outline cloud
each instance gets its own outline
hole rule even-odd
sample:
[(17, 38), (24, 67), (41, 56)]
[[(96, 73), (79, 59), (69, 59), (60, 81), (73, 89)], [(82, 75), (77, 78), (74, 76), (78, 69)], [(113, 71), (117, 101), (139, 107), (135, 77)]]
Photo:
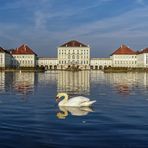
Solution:
[[(112, 2), (115, 0), (107, 0), (91, 1), (88, 6), (88, 4), (83, 3), (83, 6), (66, 7), (66, 9), (61, 10), (55, 9), (54, 14), (52, 10), (53, 6), (58, 4), (57, 3), (56, 1), (53, 5), (52, 1), (53, 2), (52, 0), (50, 4), (51, 10), (49, 8), (49, 1), (45, 0), (44, 3), (45, 4), (41, 6), (39, 10), (35, 10), (34, 13), (34, 18), (35, 26), (38, 30), (39, 28), (41, 29), (46, 28), (47, 22), (54, 20), (54, 18), (64, 19), (67, 18), (80, 16), (78, 15), (86, 11), (88, 11), (94, 8), (98, 7), (103, 4), (108, 2)], [(48, 8), (47, 6), (48, 4)]]
[[(58, 3), (53, 0), (33, 0), (28, 4), (28, 0), (20, 0), (22, 1), (17, 0), (15, 6), (11, 3), (7, 4), (3, 9), (10, 9), (19, 8), (23, 9), (29, 13), (28, 18), (31, 22), (24, 22), (20, 26), (19, 22), (13, 22), (5, 23), (1, 21), (0, 26), (1, 30), (0, 31), (0, 38), (7, 41), (5, 41), (5, 46), (17, 46), (22, 43), (26, 42), (36, 49), (41, 49), (43, 50), (38, 50), (39, 54), (47, 53), (47, 49), (51, 53), (56, 51), (55, 48), (61, 43), (68, 40), (75, 39), (86, 42), (93, 45), (96, 50), (99, 46), (103, 49), (107, 48), (111, 48), (110, 45), (113, 41), (114, 45), (116, 41), (118, 44), (120, 40), (124, 40), (128, 41), (134, 39), (138, 44), (138, 40), (142, 41), (139, 44), (145, 44), (145, 40), (141, 40), (148, 37), (148, 32), (147, 28), (148, 24), (148, 6), (132, 8), (130, 11), (123, 11), (122, 14), (117, 14), (113, 16), (106, 17), (99, 19), (99, 12), (97, 17), (93, 20), (86, 22), (81, 21), (81, 17), (77, 23), (74, 21), (70, 22), (70, 18), (80, 17), (78, 14), (84, 14), (85, 12), (89, 12), (93, 10), (93, 9), (97, 9), (102, 8), (102, 4), (114, 2), (114, 0), (110, 0), (90, 1), (89, 6), (88, 3), (78, 7), (80, 1), (74, 5), (76, 7), (72, 7), (69, 5), (65, 6), (66, 2), (63, 7), (61, 5), (60, 8), (56, 7)], [(6, 42), (12, 43), (8, 45)]]
[[(105, 37), (111, 36), (111, 37), (115, 36), (119, 36), (119, 37), (123, 35), (128, 37), (133, 36), (133, 37), (138, 36), (147, 36), (148, 32), (146, 25), (147, 27), (148, 25), (148, 7), (146, 7), (144, 8), (132, 10), (123, 14), (122, 14), (119, 16), (117, 16), (109, 18), (102, 20), (98, 20), (92, 23), (84, 24), (81, 25), (81, 26), (74, 28), (70, 28), (67, 32), (67, 34), (69, 37), (86, 36), (86, 35), (93, 36), (95, 35)], [(64, 34), (63, 32), (60, 33)]]

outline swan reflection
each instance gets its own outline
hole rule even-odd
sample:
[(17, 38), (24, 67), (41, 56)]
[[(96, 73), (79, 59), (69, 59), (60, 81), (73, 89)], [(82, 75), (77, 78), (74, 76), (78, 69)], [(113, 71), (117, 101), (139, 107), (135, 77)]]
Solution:
[(70, 115), (77, 116), (84, 116), (88, 114), (89, 112), (93, 112), (93, 110), (89, 107), (59, 107), (60, 111), (60, 112), (57, 113), (57, 117), (60, 119), (65, 119), (69, 114), (70, 113), (72, 114)]

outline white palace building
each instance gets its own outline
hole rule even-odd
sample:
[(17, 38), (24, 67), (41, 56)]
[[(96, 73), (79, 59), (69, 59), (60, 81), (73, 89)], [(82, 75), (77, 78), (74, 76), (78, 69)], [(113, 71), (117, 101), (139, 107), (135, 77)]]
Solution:
[(91, 58), (90, 55), (90, 46), (79, 42), (80, 41), (73, 40), (66, 43), (65, 43), (57, 48), (57, 58), (38, 57), (36, 53), (29, 47), (25, 44), (22, 45), (18, 48), (9, 51), (4, 49), (0, 47), (0, 68), (19, 67), (44, 67), (48, 70), (64, 70), (72, 68), (76, 68), (84, 70), (88, 70), (90, 69), (94, 70), (103, 69), (106, 67), (128, 67), (135, 68), (133, 67), (144, 68), (148, 68), (148, 48), (143, 49), (139, 51), (135, 51), (127, 46), (126, 45), (122, 45), (111, 54), (110, 57), (106, 58)]

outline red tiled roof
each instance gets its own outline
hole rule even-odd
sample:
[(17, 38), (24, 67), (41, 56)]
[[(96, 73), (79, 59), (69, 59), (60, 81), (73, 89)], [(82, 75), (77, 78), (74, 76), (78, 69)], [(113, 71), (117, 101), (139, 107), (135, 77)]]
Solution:
[(33, 50), (26, 45), (25, 44), (21, 45), (18, 49), (17, 47), (16, 49), (11, 51), (11, 54), (33, 54), (38, 55), (34, 52), (33, 51)]
[(60, 46), (61, 47), (88, 47), (88, 46), (75, 40), (71, 40), (73, 41), (70, 41)]
[(140, 54), (144, 53), (148, 53), (148, 48), (146, 48), (138, 52)]
[(114, 51), (111, 55), (118, 54), (116, 55), (120, 54), (118, 55), (128, 54), (128, 55), (132, 54), (136, 54), (137, 53), (125, 45), (121, 45), (121, 47)]

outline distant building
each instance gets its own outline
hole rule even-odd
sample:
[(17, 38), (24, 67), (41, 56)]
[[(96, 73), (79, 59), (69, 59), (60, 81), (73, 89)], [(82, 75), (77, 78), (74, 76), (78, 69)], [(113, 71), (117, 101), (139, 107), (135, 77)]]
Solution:
[(121, 45), (118, 49), (113, 52), (110, 57), (112, 61), (112, 66), (115, 67), (137, 67), (137, 53), (125, 45)]
[(73, 67), (73, 66), (81, 69), (90, 69), (90, 48), (89, 46), (74, 40), (70, 41), (64, 44), (59, 47), (58, 48), (58, 69), (65, 69)]
[(146, 48), (138, 52), (137, 53), (137, 67), (145, 67), (146, 68), (147, 67), (148, 69), (148, 48)]
[(45, 67), (45, 69), (54, 70), (58, 69), (57, 68), (58, 62), (57, 58), (50, 58), (44, 57), (40, 57), (39, 56), (38, 61), (37, 63), (39, 67)]
[(36, 64), (37, 60), (37, 54), (33, 52), (33, 50), (25, 44), (21, 45), (18, 49), (17, 47), (16, 49), (11, 51), (11, 53), (13, 57), (12, 62), (13, 67), (36, 67), (37, 63)]
[(100, 70), (105, 68), (106, 67), (112, 67), (112, 60), (109, 58), (91, 58), (90, 64), (90, 68), (96, 70), (100, 69)]
[(11, 64), (11, 62), (12, 58), (10, 57), (12, 57), (10, 53), (6, 50), (4, 48), (0, 47), (0, 68), (4, 68), (11, 67), (12, 62)]
[(8, 51), (0, 47), (0, 68), (4, 69), (8, 67), (35, 67), (40, 66), (38, 67), (43, 67), (47, 70), (63, 70), (67, 69), (71, 70), (71, 68), (84, 70), (88, 70), (90, 69), (94, 70), (103, 69), (106, 67), (133, 67), (148, 68), (148, 48), (143, 49), (139, 51), (135, 51), (127, 46), (122, 44), (122, 45), (111, 54), (109, 58), (90, 58), (90, 47), (78, 41), (74, 40), (67, 42), (57, 48), (57, 58), (40, 57), (38, 58), (36, 53), (29, 47), (25, 44), (22, 45), (18, 48)]

